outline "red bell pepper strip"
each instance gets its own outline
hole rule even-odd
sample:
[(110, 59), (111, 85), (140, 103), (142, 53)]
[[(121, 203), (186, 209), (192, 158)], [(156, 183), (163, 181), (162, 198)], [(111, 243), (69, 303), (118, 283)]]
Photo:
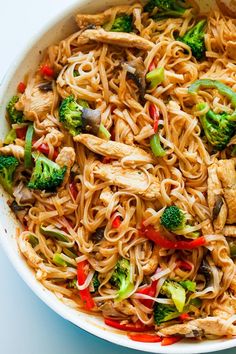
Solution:
[[(44, 143), (40, 144), (37, 148), (37, 150), (44, 154), (48, 156), (49, 154), (49, 147), (47, 143)], [(54, 161), (57, 158), (58, 154), (58, 149), (56, 148), (54, 148), (53, 159)]]
[(74, 181), (69, 184), (69, 189), (72, 196), (75, 201), (76, 199), (78, 194), (78, 190), (77, 190), (75, 182)]
[(171, 345), (175, 343), (180, 341), (183, 338), (179, 336), (175, 336), (177, 337), (164, 337), (161, 343), (161, 346), (166, 346)]
[(156, 61), (157, 60), (156, 57), (154, 57), (148, 68), (148, 70), (149, 72), (154, 70), (155, 69), (157, 64)]
[(54, 75), (54, 71), (51, 67), (47, 65), (43, 65), (40, 69), (40, 74), (43, 76), (53, 77)]
[(113, 159), (107, 156), (105, 156), (104, 158), (103, 156), (102, 163), (106, 164), (111, 163), (112, 160)]
[(22, 94), (25, 92), (26, 86), (24, 83), (25, 82), (20, 82), (17, 87), (18, 92)]
[(162, 338), (160, 336), (151, 334), (128, 334), (128, 336), (131, 340), (140, 342), (153, 343), (161, 342), (162, 340)]
[[(84, 303), (84, 307), (86, 310), (90, 310), (95, 307), (95, 303), (91, 295), (88, 287), (82, 290), (79, 290), (80, 297), (81, 299)], [(83, 285), (86, 280), (87, 277), (85, 268), (88, 266), (88, 261), (84, 260), (86, 261), (79, 262), (77, 265), (77, 280), (79, 285)]]
[(24, 140), (25, 140), (26, 134), (28, 127), (29, 126), (25, 126), (21, 128), (17, 128), (16, 130), (16, 134), (17, 138)]
[(121, 322), (110, 318), (105, 318), (104, 323), (105, 321), (105, 324), (111, 327), (121, 330), (133, 332), (142, 332), (149, 331), (153, 329), (153, 327), (147, 326), (141, 323), (141, 321), (138, 321), (134, 324), (129, 323), (127, 324), (121, 324)]
[(116, 228), (116, 229), (120, 227), (121, 223), (121, 219), (120, 216), (116, 216), (112, 222), (112, 228)]
[(191, 316), (187, 313), (184, 313), (182, 314), (178, 317), (180, 321), (185, 321), (189, 319), (190, 317)]
[[(158, 280), (154, 281), (148, 286), (141, 289), (136, 292), (142, 294), (144, 294), (153, 297), (157, 296), (156, 295), (157, 281)], [(149, 299), (139, 299), (140, 302), (145, 306), (149, 308), (152, 308), (154, 301)]]
[(155, 134), (158, 130), (159, 116), (160, 118), (159, 112), (155, 104), (151, 103), (149, 106), (149, 112), (150, 116), (153, 120), (153, 127)]
[(192, 265), (185, 261), (180, 260), (178, 261), (177, 262), (176, 268), (179, 268), (185, 271), (191, 271), (192, 269)]
[(189, 250), (202, 246), (204, 246), (206, 243), (204, 236), (198, 238), (192, 241), (172, 241), (165, 238), (160, 232), (155, 230), (152, 226), (146, 226), (148, 227), (143, 227), (143, 230), (141, 230), (141, 234), (154, 242), (154, 243), (163, 248), (170, 249)]

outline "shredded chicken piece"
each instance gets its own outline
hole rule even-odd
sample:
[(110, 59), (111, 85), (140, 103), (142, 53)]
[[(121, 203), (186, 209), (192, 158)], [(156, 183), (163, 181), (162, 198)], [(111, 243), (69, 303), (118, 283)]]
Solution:
[(21, 182), (17, 184), (14, 188), (14, 190), (13, 194), (18, 205), (23, 206), (32, 206), (35, 200), (35, 198), (32, 191), (26, 187), (22, 181)]
[(223, 191), (221, 183), (217, 174), (217, 164), (212, 164), (208, 169), (208, 203), (213, 219), (213, 223), (214, 229), (216, 233), (220, 233), (222, 230), (226, 222), (227, 216), (227, 212), (228, 212), (226, 204), (223, 197)]
[(226, 202), (228, 209), (227, 221), (225, 221), (229, 224), (232, 224), (236, 222), (236, 202), (235, 204), (236, 196), (236, 178), (235, 163), (234, 159), (230, 159), (226, 160), (220, 160), (218, 163), (217, 173), (222, 183), (224, 190), (224, 198)]
[(210, 219), (207, 219), (205, 224), (204, 222), (201, 229), (203, 235), (210, 235), (214, 233), (213, 227), (211, 222)]
[(153, 156), (140, 148), (113, 141), (108, 141), (104, 140), (92, 135), (86, 134), (81, 134), (74, 137), (74, 141), (79, 142), (85, 145), (89, 149), (94, 152), (104, 156), (108, 156), (114, 158), (118, 158), (123, 159), (123, 162), (127, 165), (141, 165), (154, 162)]
[(123, 14), (131, 14), (135, 8), (141, 8), (141, 4), (135, 4), (131, 6), (130, 5), (116, 6), (113, 7), (108, 9), (101, 13), (93, 14), (77, 14), (76, 17), (76, 21), (79, 28), (87, 27), (88, 25), (92, 24), (98, 26), (105, 24), (105, 23), (110, 21), (110, 20), (114, 15), (115, 13), (116, 15)]
[(160, 185), (158, 179), (152, 175), (144, 173), (142, 170), (118, 167), (110, 164), (103, 164), (99, 162), (96, 166), (94, 170), (94, 174), (98, 177), (105, 181), (109, 181), (110, 184), (126, 189), (126, 190), (139, 195), (145, 199), (154, 200), (160, 197)]
[(226, 52), (228, 57), (234, 60), (236, 60), (236, 41), (227, 41), (226, 46)]
[(71, 147), (63, 147), (58, 156), (57, 157), (55, 162), (60, 166), (62, 167), (66, 166), (67, 168), (63, 182), (63, 186), (66, 184), (70, 176), (70, 170), (73, 165), (75, 161), (75, 152), (73, 148)]
[(24, 147), (12, 144), (10, 144), (0, 148), (0, 153), (4, 154), (5, 155), (12, 155), (18, 159), (19, 160), (23, 160), (24, 158)]
[(124, 300), (120, 302), (114, 302), (114, 308), (124, 314), (129, 316), (132, 315), (136, 315), (136, 311), (134, 306), (127, 300)]
[(111, 191), (110, 187), (107, 187), (103, 189), (100, 195), (100, 199), (106, 207), (107, 205), (108, 207), (108, 205), (110, 202), (113, 196), (113, 192)]
[(223, 230), (224, 237), (225, 236), (236, 237), (236, 226), (232, 225), (233, 226), (229, 225), (228, 226), (226, 225)]
[(33, 121), (37, 118), (40, 120), (44, 119), (47, 113), (50, 113), (51, 110), (53, 105), (54, 97), (53, 91), (41, 91), (37, 85), (36, 85), (31, 89), (26, 89), (25, 93), (20, 97), (19, 101), (15, 104), (16, 109), (24, 112), (24, 116), (29, 120)]
[(135, 48), (147, 51), (151, 50), (154, 46), (154, 44), (148, 40), (135, 34), (120, 32), (108, 32), (101, 28), (97, 29), (88, 29), (84, 31), (78, 39), (78, 45), (82, 45), (86, 44), (91, 41), (95, 41), (123, 47)]
[(159, 331), (160, 335), (166, 336), (179, 335), (190, 338), (195, 337), (201, 337), (206, 335), (223, 336), (231, 336), (236, 335), (236, 326), (229, 324), (223, 319), (219, 317), (208, 317), (203, 319), (198, 319), (190, 321), (184, 324), (178, 324), (164, 328)]
[(28, 243), (27, 237), (24, 232), (19, 236), (18, 240), (18, 244), (21, 251), (26, 258), (30, 263), (32, 267), (38, 268), (39, 263), (43, 263), (43, 259), (39, 256), (37, 254), (34, 250), (29, 242)]
[(157, 245), (154, 245), (154, 246), (153, 250), (152, 255), (148, 260), (148, 262), (142, 267), (144, 275), (149, 275), (153, 274), (156, 270), (158, 266), (159, 254), (159, 250)]

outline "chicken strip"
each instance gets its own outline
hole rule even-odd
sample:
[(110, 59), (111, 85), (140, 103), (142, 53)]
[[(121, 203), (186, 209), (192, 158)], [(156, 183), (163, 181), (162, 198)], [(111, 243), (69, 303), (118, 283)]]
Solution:
[(178, 335), (183, 336), (189, 338), (198, 337), (202, 337), (206, 335), (223, 336), (228, 336), (230, 337), (236, 335), (236, 326), (229, 324), (223, 319), (219, 317), (205, 317), (207, 318), (189, 321), (188, 323), (182, 324), (178, 324), (168, 327), (164, 328), (159, 331), (160, 335), (165, 336), (169, 336)]
[(66, 166), (67, 168), (65, 176), (63, 181), (63, 185), (65, 185), (67, 182), (70, 176), (70, 170), (73, 165), (75, 161), (75, 152), (73, 148), (71, 147), (63, 147), (58, 156), (57, 157), (55, 162), (60, 166), (62, 167)]
[(104, 156), (108, 156), (112, 158), (120, 158), (123, 163), (127, 165), (143, 165), (149, 163), (153, 163), (154, 161), (153, 156), (140, 148), (113, 141), (108, 141), (89, 134), (81, 134), (74, 137), (74, 141), (81, 143), (87, 147), (90, 150), (96, 153)]
[(97, 29), (88, 29), (84, 31), (78, 39), (78, 45), (82, 45), (86, 44), (91, 41), (95, 41), (123, 47), (135, 48), (147, 51), (151, 50), (155, 44), (150, 41), (135, 34), (120, 32), (108, 32), (101, 28)]
[(211, 212), (213, 223), (214, 229), (216, 233), (220, 233), (222, 230), (226, 222), (228, 210), (225, 201), (223, 197), (223, 189), (221, 183), (217, 174), (217, 164), (212, 164), (208, 169), (208, 204)]
[(228, 212), (227, 219), (226, 223), (231, 224), (235, 223), (236, 221), (236, 202), (235, 204), (236, 196), (236, 179), (235, 162), (232, 158), (227, 160), (220, 160), (218, 163), (217, 174), (222, 183), (224, 192), (224, 198), (226, 202), (228, 208)]
[(76, 17), (76, 21), (79, 28), (83, 28), (88, 26), (92, 24), (96, 26), (100, 26), (108, 22), (117, 15), (124, 14), (128, 14), (128, 15), (132, 14), (133, 10), (136, 8), (141, 8), (141, 4), (135, 4), (131, 6), (130, 5), (116, 6), (113, 7), (108, 9), (101, 13), (93, 14), (77, 14)]
[(106, 207), (107, 206), (108, 206), (112, 198), (114, 193), (111, 191), (110, 187), (107, 187), (103, 189), (100, 195), (100, 199)]
[(19, 160), (23, 160), (24, 158), (24, 147), (12, 144), (10, 144), (0, 148), (0, 153), (4, 155), (12, 155)]
[(42, 121), (46, 116), (47, 113), (50, 113), (51, 110), (53, 105), (54, 97), (53, 91), (42, 91), (36, 84), (32, 89), (26, 88), (26, 89), (25, 93), (21, 96), (19, 100), (16, 104), (15, 106), (17, 110), (23, 111), (25, 117), (29, 120), (33, 121), (37, 118)]
[(154, 246), (153, 250), (152, 255), (148, 260), (146, 264), (142, 267), (144, 275), (149, 275), (154, 274), (158, 266), (159, 260), (159, 249), (157, 245), (154, 245)]
[(141, 170), (135, 169), (125, 168), (114, 166), (110, 164), (106, 164), (98, 163), (95, 168), (94, 171), (95, 176), (105, 181), (109, 181), (111, 185), (114, 185), (123, 188), (128, 191), (136, 194), (147, 200), (154, 200), (160, 197), (160, 185), (158, 181), (154, 176), (150, 174), (148, 175)]

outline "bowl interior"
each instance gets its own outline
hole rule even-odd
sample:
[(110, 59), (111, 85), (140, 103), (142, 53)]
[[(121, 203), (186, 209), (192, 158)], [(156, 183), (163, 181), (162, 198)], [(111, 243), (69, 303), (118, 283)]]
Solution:
[[(16, 229), (19, 225), (17, 221), (7, 205), (7, 196), (1, 187), (0, 210), (1, 214), (0, 227), (0, 241), (16, 270), (30, 287), (46, 304), (63, 317), (85, 330), (97, 336), (117, 344), (127, 347), (155, 353), (201, 353), (214, 351), (236, 346), (236, 339), (228, 340), (206, 341), (198, 343), (184, 342), (178, 343), (170, 347), (162, 347), (158, 344), (140, 343), (129, 340), (127, 336), (118, 331), (114, 331), (104, 325), (102, 319), (98, 317), (94, 317), (74, 310), (65, 305), (53, 294), (46, 289), (36, 280), (32, 271), (27, 265), (17, 248), (16, 242), (14, 237)], [(44, 50), (51, 44), (55, 43), (77, 30), (76, 24), (74, 20), (74, 14), (79, 11), (89, 13), (101, 11), (107, 7), (113, 5), (132, 3), (134, 1), (124, 0), (105, 0), (90, 1), (80, 0), (76, 7), (69, 8), (67, 12), (63, 14), (47, 25), (45, 29), (23, 50), (19, 58), (15, 60), (0, 87), (0, 116), (4, 118), (6, 104), (11, 96), (15, 93), (15, 89), (19, 81), (21, 81), (24, 75), (35, 70), (43, 55)], [(202, 8), (204, 13), (214, 6), (214, 1), (203, 1), (196, 1)], [(1, 118), (0, 123), (0, 139), (4, 137), (9, 128), (5, 120)]]

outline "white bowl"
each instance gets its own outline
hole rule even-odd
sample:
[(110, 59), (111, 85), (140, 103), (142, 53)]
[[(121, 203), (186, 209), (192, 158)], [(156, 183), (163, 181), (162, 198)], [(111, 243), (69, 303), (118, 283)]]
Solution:
[[(155, 353), (167, 353), (171, 354), (194, 353), (207, 353), (236, 346), (236, 339), (223, 339), (211, 341), (196, 342), (180, 342), (172, 346), (162, 347), (157, 343), (142, 343), (131, 341), (125, 334), (104, 325), (102, 318), (89, 315), (71, 309), (58, 300), (56, 296), (45, 288), (36, 280), (32, 271), (27, 265), (24, 259), (18, 250), (14, 234), (18, 223), (7, 204), (7, 196), (4, 191), (0, 189), (2, 196), (0, 199), (0, 211), (1, 215), (0, 230), (0, 243), (11, 261), (16, 270), (22, 278), (40, 299), (61, 316), (83, 329), (99, 337), (122, 346), (139, 350)], [(103, 0), (91, 1), (79, 0), (77, 5), (72, 7), (49, 23), (42, 32), (37, 35), (11, 67), (11, 69), (6, 75), (4, 81), (0, 87), (0, 116), (4, 118), (6, 104), (15, 91), (18, 82), (21, 81), (26, 73), (35, 69), (42, 56), (42, 51), (50, 45), (65, 37), (77, 29), (73, 16), (78, 10), (84, 12), (94, 12), (101, 11), (108, 6), (132, 2), (128, 0)], [(0, 119), (0, 138), (4, 137), (9, 128), (4, 119)], [(214, 6), (213, 1), (208, 0), (207, 2), (199, 0), (202, 10), (206, 11)]]

